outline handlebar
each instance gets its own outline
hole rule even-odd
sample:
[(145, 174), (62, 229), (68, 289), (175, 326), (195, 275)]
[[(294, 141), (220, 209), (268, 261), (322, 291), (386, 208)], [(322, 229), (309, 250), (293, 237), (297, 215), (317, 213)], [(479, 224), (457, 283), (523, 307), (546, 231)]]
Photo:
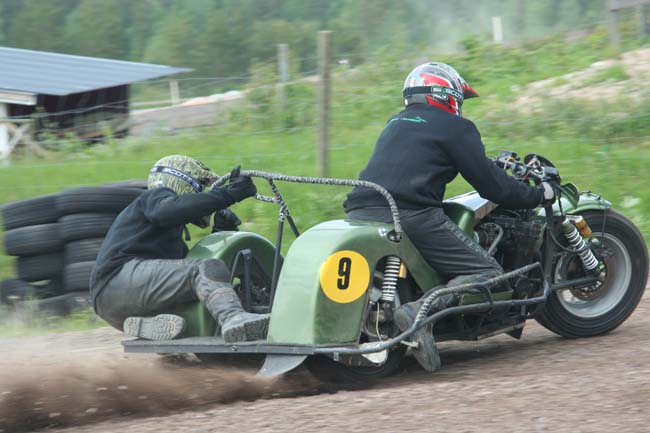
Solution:
[(525, 162), (521, 162), (516, 153), (512, 152), (503, 152), (498, 157), (493, 158), (493, 162), (499, 167), (504, 169), (510, 169), (514, 177), (519, 180), (533, 179), (537, 185), (542, 182), (561, 182), (561, 178), (558, 171), (549, 160), (538, 155), (530, 154), (525, 158)]

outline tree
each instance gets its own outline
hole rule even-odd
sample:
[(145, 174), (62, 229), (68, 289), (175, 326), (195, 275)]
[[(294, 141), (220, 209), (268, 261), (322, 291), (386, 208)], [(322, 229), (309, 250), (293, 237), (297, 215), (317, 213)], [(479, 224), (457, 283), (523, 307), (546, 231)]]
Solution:
[(144, 61), (148, 62), (165, 64), (184, 67), (196, 67), (196, 65), (201, 63), (201, 57), (197, 50), (197, 46), (196, 39), (201, 30), (197, 28), (196, 23), (190, 13), (179, 8), (175, 7), (164, 19), (158, 27), (148, 43), (144, 53)]
[(206, 28), (200, 38), (199, 47), (203, 61), (201, 66), (207, 76), (214, 77), (242, 76), (247, 72), (251, 62), (250, 45), (251, 24), (243, 9), (233, 5), (227, 8), (219, 8), (211, 10), (207, 16)]
[(68, 52), (80, 55), (118, 59), (123, 59), (127, 58), (128, 47), (122, 12), (123, 3), (119, 0), (82, 0), (74, 11), (68, 15), (65, 28), (65, 47)]
[(144, 56), (145, 50), (148, 42), (154, 33), (156, 25), (161, 21), (167, 12), (159, 0), (140, 0), (133, 2), (129, 2), (125, 18), (125, 28), (127, 29), (128, 41), (128, 59), (135, 61), (141, 61)]
[[(11, 45), (19, 48), (32, 49), (46, 51), (59, 51), (63, 49), (63, 34), (62, 30), (65, 17), (65, 13), (60, 0), (51, 0), (44, 2), (37, 0), (25, 0), (22, 7), (16, 14), (11, 21), (10, 26), (9, 37)], [(48, 37), (43, 37), (45, 33)]]
[(316, 27), (313, 23), (303, 22), (290, 22), (283, 20), (274, 20), (272, 21), (258, 21), (254, 24), (251, 39), (250, 51), (252, 59), (257, 62), (262, 62), (275, 59), (277, 51), (277, 44), (284, 43), (288, 43), (292, 57), (300, 63), (300, 70), (304, 72), (315, 69), (316, 64), (316, 60), (314, 55), (316, 51)]

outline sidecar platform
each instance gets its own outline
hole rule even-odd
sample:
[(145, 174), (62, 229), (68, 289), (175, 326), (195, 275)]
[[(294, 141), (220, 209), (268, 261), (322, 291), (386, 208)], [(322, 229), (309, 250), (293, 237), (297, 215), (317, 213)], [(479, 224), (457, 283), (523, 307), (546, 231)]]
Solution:
[(163, 354), (176, 353), (242, 353), (265, 354), (306, 355), (313, 355), (316, 347), (308, 345), (295, 345), (277, 344), (269, 343), (265, 340), (252, 341), (233, 343), (226, 343), (221, 336), (216, 336), (212, 337), (192, 337), (172, 340), (158, 341), (139, 339), (127, 340), (122, 342), (125, 352), (138, 353), (159, 353)]
[(314, 354), (315, 347), (306, 345), (286, 345), (272, 344), (264, 340), (235, 343), (226, 343), (220, 335), (212, 337), (192, 337), (173, 340), (155, 341), (140, 339), (128, 340), (122, 342), (125, 352), (136, 353), (155, 353), (162, 354), (185, 353), (222, 354), (266, 354), (266, 360), (256, 375), (264, 377), (274, 377), (292, 370), (300, 365), (310, 355)]

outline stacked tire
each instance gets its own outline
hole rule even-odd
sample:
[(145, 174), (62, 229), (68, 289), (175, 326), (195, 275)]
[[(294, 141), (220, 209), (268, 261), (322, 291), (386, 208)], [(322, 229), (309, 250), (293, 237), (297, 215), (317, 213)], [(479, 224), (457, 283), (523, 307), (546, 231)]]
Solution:
[(68, 189), (58, 193), (10, 203), (3, 206), (4, 240), (6, 253), (16, 257), (15, 266), (17, 278), (2, 281), (0, 301), (11, 304), (30, 298), (48, 298), (47, 302), (39, 303), (50, 306), (55, 305), (54, 298), (60, 298), (64, 310), (70, 310), (70, 299), (88, 299), (90, 275), (103, 240), (111, 225), (120, 212), (142, 193), (146, 185), (143, 181), (126, 181), (99, 187), (80, 187)]

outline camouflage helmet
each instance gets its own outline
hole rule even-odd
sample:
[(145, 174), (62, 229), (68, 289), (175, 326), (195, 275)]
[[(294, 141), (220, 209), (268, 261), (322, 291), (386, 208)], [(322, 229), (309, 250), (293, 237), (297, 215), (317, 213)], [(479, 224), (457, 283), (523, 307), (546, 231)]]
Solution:
[(199, 161), (190, 157), (181, 155), (169, 155), (157, 161), (151, 170), (148, 179), (148, 189), (164, 187), (169, 188), (178, 194), (201, 192), (204, 188), (208, 186), (219, 176), (210, 170), (206, 165)]

